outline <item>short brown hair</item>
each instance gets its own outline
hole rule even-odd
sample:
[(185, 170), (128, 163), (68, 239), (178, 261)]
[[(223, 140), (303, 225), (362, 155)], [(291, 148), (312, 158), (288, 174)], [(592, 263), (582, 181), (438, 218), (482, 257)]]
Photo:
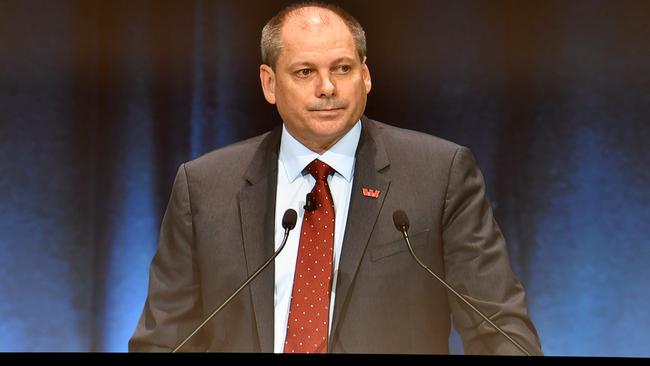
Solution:
[(350, 31), (353, 37), (358, 55), (362, 61), (367, 53), (365, 32), (360, 24), (353, 16), (343, 9), (336, 5), (312, 1), (306, 1), (290, 5), (283, 9), (267, 22), (262, 31), (261, 40), (261, 49), (262, 63), (269, 65), (274, 69), (282, 46), (281, 41), (281, 30), (288, 15), (297, 10), (308, 7), (315, 7), (330, 10), (341, 18)]

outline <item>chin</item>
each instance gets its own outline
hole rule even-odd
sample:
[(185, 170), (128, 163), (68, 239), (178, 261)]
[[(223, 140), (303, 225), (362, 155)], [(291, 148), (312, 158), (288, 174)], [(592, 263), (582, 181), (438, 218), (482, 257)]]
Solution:
[(312, 120), (313, 122), (312, 124), (314, 132), (324, 135), (335, 135), (346, 130), (350, 127), (344, 118), (317, 118)]

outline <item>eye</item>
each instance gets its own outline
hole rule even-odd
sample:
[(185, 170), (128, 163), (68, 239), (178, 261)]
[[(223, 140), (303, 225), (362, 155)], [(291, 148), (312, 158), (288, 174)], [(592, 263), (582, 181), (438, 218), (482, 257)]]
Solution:
[(306, 69), (301, 69), (295, 72), (298, 77), (305, 78), (312, 74), (312, 70), (310, 69), (304, 68)]
[(338, 65), (335, 69), (335, 71), (336, 73), (345, 74), (351, 71), (352, 67), (349, 65)]

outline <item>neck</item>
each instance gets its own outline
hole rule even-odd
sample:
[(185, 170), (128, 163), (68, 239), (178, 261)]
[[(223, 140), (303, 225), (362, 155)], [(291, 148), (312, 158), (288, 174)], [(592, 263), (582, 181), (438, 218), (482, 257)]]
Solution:
[(318, 154), (322, 154), (328, 150), (341, 140), (357, 124), (355, 123), (350, 126), (344, 131), (334, 136), (302, 136), (285, 124), (284, 125), (289, 133), (293, 137), (304, 146), (310, 150)]
[(339, 136), (332, 140), (324, 141), (307, 140), (296, 138), (299, 142), (309, 149), (319, 154), (322, 154), (328, 150), (338, 142), (345, 134)]

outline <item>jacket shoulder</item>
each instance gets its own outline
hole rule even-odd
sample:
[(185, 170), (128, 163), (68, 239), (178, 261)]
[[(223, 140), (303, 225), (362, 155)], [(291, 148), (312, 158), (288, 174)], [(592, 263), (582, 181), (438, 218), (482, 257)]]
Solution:
[(432, 154), (439, 157), (448, 156), (452, 156), (460, 149), (464, 147), (448, 140), (426, 133), (398, 127), (388, 124), (372, 120), (369, 120), (378, 137), (380, 137), (386, 148), (395, 153), (411, 155), (428, 155)]
[(269, 136), (271, 132), (266, 133), (213, 150), (183, 164), (188, 174), (203, 172), (220, 172), (221, 174), (240, 175), (247, 169), (255, 155), (260, 149), (263, 143)]

